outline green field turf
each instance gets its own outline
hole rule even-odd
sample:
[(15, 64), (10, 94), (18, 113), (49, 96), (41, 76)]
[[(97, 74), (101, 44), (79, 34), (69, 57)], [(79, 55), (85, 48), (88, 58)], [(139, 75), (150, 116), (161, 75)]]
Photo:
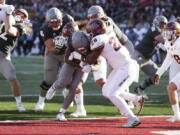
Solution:
[[(29, 120), (50, 119), (54, 119), (58, 111), (62, 104), (63, 100), (61, 94), (61, 90), (58, 90), (57, 94), (53, 100), (47, 102), (45, 108), (44, 112), (38, 113), (33, 111), (35, 104), (37, 100), (40, 88), (39, 86), (43, 78), (43, 57), (40, 56), (30, 57), (31, 58), (23, 57), (13, 57), (12, 60), (15, 65), (17, 72), (17, 77), (20, 82), (22, 90), (23, 100), (24, 104), (27, 109), (27, 113), (17, 113), (14, 99), (12, 96), (10, 88), (7, 82), (0, 73), (0, 120)], [(118, 110), (106, 99), (101, 95), (101, 89), (97, 86), (95, 84), (91, 73), (84, 87), (85, 92), (85, 103), (88, 115), (87, 117), (116, 117), (120, 116)], [(146, 91), (150, 98), (146, 103), (143, 111), (140, 115), (167, 115), (172, 114), (172, 112), (168, 102), (167, 94), (166, 90), (166, 86), (168, 79), (168, 74), (166, 73), (163, 77), (159, 86), (153, 86), (147, 89)], [(74, 106), (68, 110), (67, 114), (71, 113), (71, 112), (75, 111), (76, 107)], [(144, 79), (145, 75), (140, 71), (140, 80)], [(134, 83), (131, 87), (131, 91), (137, 84)], [(68, 114), (67, 117), (71, 117)]]

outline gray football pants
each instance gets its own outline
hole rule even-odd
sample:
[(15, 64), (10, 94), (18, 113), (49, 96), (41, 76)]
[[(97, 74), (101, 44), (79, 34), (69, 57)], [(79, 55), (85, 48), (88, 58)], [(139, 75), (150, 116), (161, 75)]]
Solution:
[(64, 88), (68, 86), (69, 86), (69, 91), (70, 89), (68, 96), (65, 98), (63, 108), (66, 109), (67, 109), (70, 104), (73, 100), (75, 95), (75, 91), (80, 88), (82, 88), (83, 83), (86, 81), (88, 74), (83, 72), (82, 72), (80, 68), (76, 68), (66, 63), (64, 63), (60, 72), (60, 74), (58, 80), (55, 81), (53, 85), (56, 89), (59, 88)]

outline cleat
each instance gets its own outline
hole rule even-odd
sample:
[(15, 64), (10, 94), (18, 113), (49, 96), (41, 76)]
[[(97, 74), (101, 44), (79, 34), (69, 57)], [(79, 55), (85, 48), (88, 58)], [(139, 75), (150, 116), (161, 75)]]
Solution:
[(56, 92), (56, 90), (52, 85), (52, 88), (51, 86), (47, 92), (46, 97), (47, 100), (51, 100), (54, 96)]
[(67, 121), (67, 120), (64, 115), (64, 113), (58, 113), (56, 117), (56, 120), (63, 121)]
[(41, 102), (37, 102), (37, 103), (34, 110), (36, 111), (34, 112), (42, 112), (44, 109), (45, 103), (43, 102), (39, 103)]
[(84, 109), (80, 110), (78, 110), (70, 114), (71, 116), (76, 117), (85, 116), (83, 117), (87, 116), (86, 110)]
[(135, 113), (136, 115), (141, 114), (139, 113), (143, 110), (145, 99), (142, 95), (140, 99), (138, 102), (135, 103), (136, 108), (135, 106)]
[(124, 128), (133, 128), (141, 124), (141, 122), (136, 118), (132, 119), (129, 119), (128, 122), (121, 126)]
[(16, 106), (19, 112), (26, 112), (26, 110), (22, 103), (17, 103)]
[(144, 91), (144, 90), (139, 87), (136, 87), (134, 90), (135, 93), (142, 96), (146, 99), (150, 99), (149, 98)]
[(165, 121), (172, 122), (180, 122), (180, 116), (175, 116), (177, 117), (173, 116), (171, 117)]

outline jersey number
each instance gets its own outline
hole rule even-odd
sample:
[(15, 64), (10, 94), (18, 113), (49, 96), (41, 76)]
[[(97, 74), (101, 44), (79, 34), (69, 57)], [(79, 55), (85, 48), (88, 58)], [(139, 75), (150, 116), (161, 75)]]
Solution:
[(117, 51), (121, 48), (121, 44), (118, 42), (117, 41), (115, 38), (116, 37), (111, 37), (109, 40), (109, 44), (113, 47), (115, 51)]
[(177, 55), (175, 55), (173, 56), (177, 63), (180, 64), (180, 57)]

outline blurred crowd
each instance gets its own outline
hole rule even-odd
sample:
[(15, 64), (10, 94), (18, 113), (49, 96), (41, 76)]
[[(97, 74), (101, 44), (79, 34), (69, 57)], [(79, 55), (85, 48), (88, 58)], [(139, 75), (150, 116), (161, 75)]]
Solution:
[(44, 51), (44, 46), (42, 42), (39, 37), (39, 29), (44, 22), (45, 24), (45, 15), (47, 10), (52, 7), (56, 7), (64, 12), (68, 13), (74, 17), (76, 21), (86, 19), (87, 13), (87, 9), (92, 5), (98, 5), (102, 6), (107, 15), (113, 18), (113, 19), (118, 25), (127, 35), (134, 45), (137, 45), (147, 31), (151, 24), (153, 19), (157, 15), (163, 15), (167, 17), (169, 21), (174, 19), (180, 15), (180, 10), (178, 9), (180, 6), (180, 0), (7, 0), (7, 3), (13, 5), (17, 8), (26, 8), (29, 13), (30, 19), (33, 25), (33, 31), (32, 35), (27, 36), (23, 36), (18, 40), (17, 47), (15, 51), (16, 55), (23, 56), (36, 54), (37, 55), (43, 55)]

